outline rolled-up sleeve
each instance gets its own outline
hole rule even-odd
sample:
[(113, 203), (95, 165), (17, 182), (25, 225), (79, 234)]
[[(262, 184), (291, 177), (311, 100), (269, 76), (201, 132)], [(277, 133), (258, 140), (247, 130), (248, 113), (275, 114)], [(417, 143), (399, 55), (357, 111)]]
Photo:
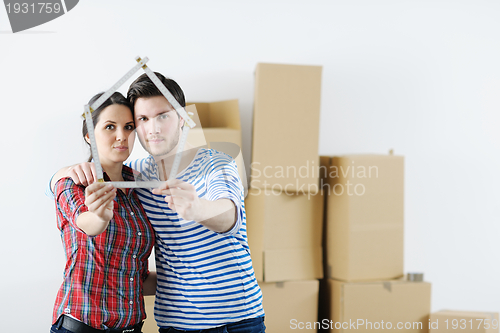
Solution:
[(78, 227), (76, 221), (79, 215), (88, 211), (88, 207), (85, 204), (85, 190), (83, 186), (75, 184), (71, 178), (61, 178), (55, 185), (55, 190), (56, 208), (63, 218), (64, 219), (58, 219), (58, 227), (62, 230), (64, 221), (68, 222), (77, 230), (83, 233), (86, 233)]

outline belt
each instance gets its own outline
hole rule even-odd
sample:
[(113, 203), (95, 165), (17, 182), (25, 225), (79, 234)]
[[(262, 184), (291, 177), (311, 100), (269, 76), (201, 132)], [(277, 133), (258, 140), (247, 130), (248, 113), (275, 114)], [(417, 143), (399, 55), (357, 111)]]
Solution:
[(104, 330), (97, 329), (83, 323), (68, 316), (62, 315), (59, 319), (57, 324), (66, 329), (75, 333), (105, 333), (103, 332), (110, 333), (141, 333), (142, 331), (143, 322), (121, 329), (113, 329), (111, 328)]

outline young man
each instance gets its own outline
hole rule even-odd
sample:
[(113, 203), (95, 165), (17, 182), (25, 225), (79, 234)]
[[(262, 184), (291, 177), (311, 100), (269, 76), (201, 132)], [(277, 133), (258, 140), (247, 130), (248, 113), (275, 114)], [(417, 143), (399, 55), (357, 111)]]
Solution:
[[(146, 158), (132, 162), (129, 166), (140, 172), (145, 179), (167, 181), (161, 188), (152, 191), (148, 189), (137, 189), (138, 196), (156, 233), (157, 288), (155, 306), (155, 318), (162, 332), (175, 332), (189, 330), (202, 330), (199, 332), (265, 332), (262, 295), (254, 275), (247, 239), (243, 189), (234, 160), (227, 155), (211, 149), (196, 149), (186, 143), (177, 179), (167, 179), (176, 153), (184, 121), (145, 74), (131, 84), (127, 96), (133, 107), (138, 137), (142, 145), (151, 155)], [(63, 176), (70, 176), (77, 182), (87, 185), (96, 180), (91, 164), (83, 164), (59, 171), (52, 183)], [(155, 73), (181, 106), (185, 107), (184, 95), (177, 82)]]

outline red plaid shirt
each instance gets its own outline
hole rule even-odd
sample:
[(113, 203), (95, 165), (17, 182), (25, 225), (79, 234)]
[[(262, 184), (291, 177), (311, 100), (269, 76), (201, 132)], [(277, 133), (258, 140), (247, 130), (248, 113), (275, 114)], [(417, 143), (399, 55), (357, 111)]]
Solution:
[[(63, 314), (68, 314), (97, 329), (116, 328), (124, 328), (139, 323), (146, 318), (143, 296), (143, 282), (148, 275), (148, 259), (154, 244), (154, 232), (134, 190), (130, 190), (127, 195), (118, 189), (114, 203), (114, 215), (106, 230), (98, 236), (87, 236), (76, 224), (77, 217), (88, 210), (84, 203), (85, 199), (85, 187), (77, 185), (69, 178), (63, 178), (56, 183), (55, 192), (57, 221), (66, 255), (66, 262), (63, 281), (56, 298), (53, 314), (53, 324)], [(122, 175), (125, 181), (134, 181), (133, 170), (123, 165)], [(105, 181), (109, 179), (105, 174)]]

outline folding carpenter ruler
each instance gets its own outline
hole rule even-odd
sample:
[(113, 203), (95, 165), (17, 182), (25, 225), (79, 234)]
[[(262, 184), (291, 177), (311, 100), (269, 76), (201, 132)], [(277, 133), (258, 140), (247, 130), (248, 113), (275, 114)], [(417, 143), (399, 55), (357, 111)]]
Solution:
[[(142, 68), (150, 79), (177, 112), (184, 119), (185, 123), (173, 164), (170, 172), (169, 179), (175, 179), (182, 158), (182, 154), (187, 138), (190, 129), (196, 126), (195, 122), (191, 119), (184, 109), (172, 95), (154, 73), (146, 64), (149, 59), (146, 57), (143, 59), (136, 57), (137, 64), (97, 100), (91, 105), (84, 105), (84, 115), (89, 136), (92, 155), (93, 156), (98, 182), (104, 182), (103, 175), (103, 171), (99, 157), (95, 138), (94, 127), (91, 113), (98, 108), (126, 81), (141, 68)], [(106, 182), (117, 188), (153, 188), (158, 187), (164, 183), (160, 181), (141, 181), (137, 182), (125, 181)]]

